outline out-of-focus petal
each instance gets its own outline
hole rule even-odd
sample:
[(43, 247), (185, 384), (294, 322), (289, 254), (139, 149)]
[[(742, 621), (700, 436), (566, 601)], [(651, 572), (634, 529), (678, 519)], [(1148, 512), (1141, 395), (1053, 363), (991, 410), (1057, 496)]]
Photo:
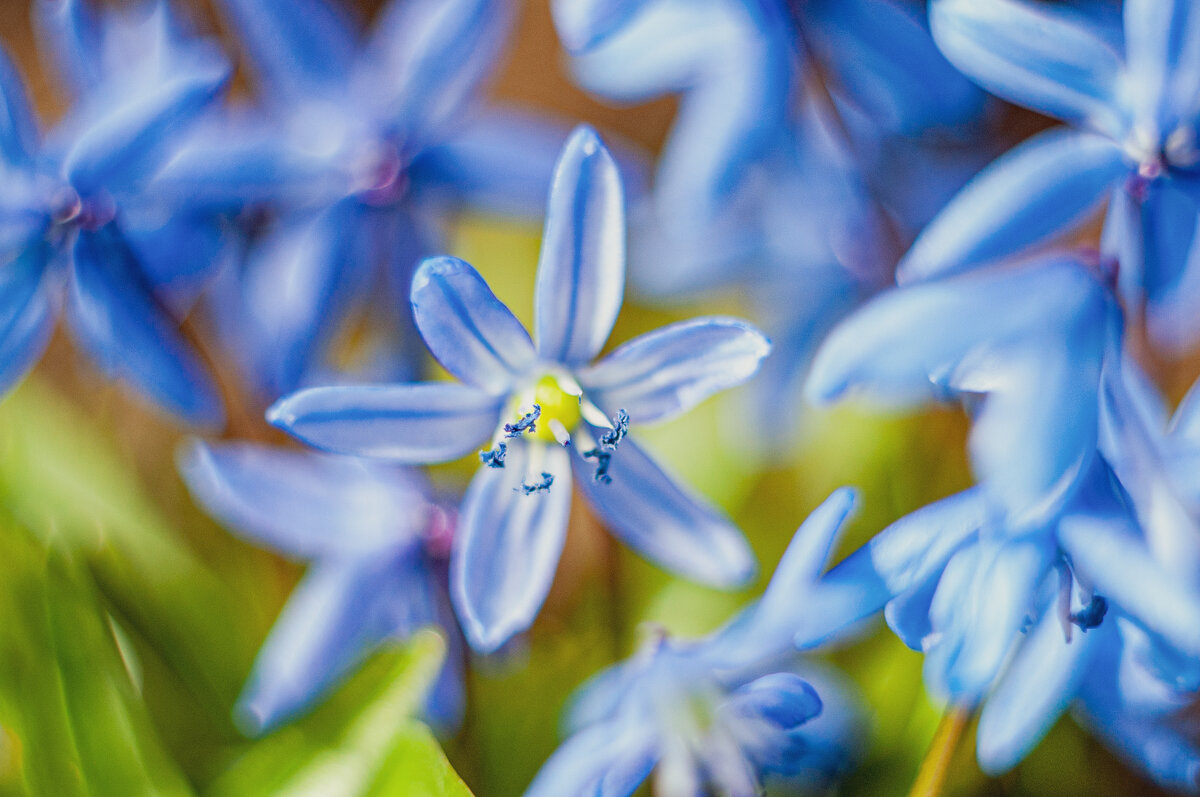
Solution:
[(902, 284), (968, 268), (1017, 252), (1068, 231), (1088, 217), (1125, 169), (1121, 151), (1108, 138), (1058, 128), (1035, 136), (996, 160), (970, 181), (925, 228), (897, 267), (897, 278)]
[(1051, 8), (1012, 0), (993, 0), (983, 3), (972, 0), (936, 0), (930, 4), (930, 22), (934, 39), (948, 59), (959, 69), (988, 90), (1004, 98), (1067, 121), (1087, 123), (1116, 138), (1126, 122), (1118, 113), (1117, 92), (1123, 65), (1119, 54), (1092, 32)]
[(541, 118), (512, 111), (485, 113), (456, 128), (447, 138), (422, 151), (409, 167), (409, 175), (420, 190), (446, 194), (454, 200), (465, 202), (474, 209), (497, 213), (537, 217), (543, 213), (557, 157), (567, 136), (566, 130)]
[(754, 327), (738, 319), (708, 316), (677, 323), (644, 335), (622, 345), (598, 363), (579, 372), (578, 377), (588, 396), (610, 415), (624, 408), (636, 424), (646, 424), (669, 419), (688, 410), (715, 393), (740, 384), (752, 376), (770, 349), (770, 342)]
[(79, 125), (79, 133), (64, 158), (63, 171), (74, 187), (81, 192), (132, 185), (151, 176), (151, 171), (159, 165), (171, 135), (194, 120), (216, 97), (229, 77), (224, 63), (212, 63), (205, 68), (178, 73), (131, 97), (113, 97), (110, 92), (102, 92), (87, 103), (76, 118), (68, 122), (66, 129)]
[(647, 4), (647, 0), (554, 0), (551, 5), (552, 15), (560, 38), (567, 50), (578, 53), (588, 49), (621, 27), (634, 13)]
[(756, 566), (753, 554), (741, 533), (730, 521), (670, 477), (630, 439), (626, 438), (613, 455), (608, 471), (612, 482), (604, 483), (593, 478), (596, 462), (576, 454), (575, 463), (579, 486), (606, 525), (629, 546), (668, 570), (698, 582), (721, 588), (733, 588), (747, 583), (755, 574)]
[(411, 464), (447, 461), (464, 456), (489, 438), (496, 429), (506, 397), (491, 395), (473, 387), (451, 383), (432, 382), (394, 385), (369, 385), (313, 388), (302, 390), (280, 399), (268, 410), (267, 417), (270, 422), (314, 447), (337, 453), (376, 457)]
[(1148, 133), (1169, 134), (1176, 123), (1187, 120), (1200, 106), (1200, 13), (1189, 0), (1131, 0), (1123, 4), (1125, 56), (1130, 84), (1128, 95), (1137, 115), (1137, 123), (1147, 128)]
[(38, 144), (38, 134), (37, 125), (20, 76), (5, 52), (0, 48), (0, 156), (6, 165), (17, 166), (30, 164), (35, 155)]
[(416, 323), (424, 340), (443, 367), (461, 380), (492, 393), (503, 393), (511, 388), (515, 380), (530, 370), (536, 363), (536, 354), (528, 333), (507, 307), (497, 299), (480, 275), (467, 263), (456, 258), (444, 256), (425, 260), (418, 269), (412, 283), (411, 302)]
[(360, 87), (366, 97), (383, 104), (386, 116), (402, 129), (416, 127), (406, 132), (420, 138), (439, 138), (486, 77), (493, 72), (498, 57), (507, 39), (514, 14), (514, 5), (506, 0), (393, 0), (385, 9), (368, 45), (364, 65), (356, 77), (368, 84)]
[(469, 642), (474, 649), (483, 653), (494, 651), (515, 634), (530, 628), (551, 586), (564, 543), (572, 490), (569, 452), (556, 445), (516, 440), (510, 442), (503, 468), (482, 467), (475, 476), (464, 498), (454, 539), (451, 566), (451, 596)]
[(989, 695), (981, 711), (977, 737), (977, 750), (980, 767), (990, 775), (995, 776), (1007, 771), (1023, 759), (1051, 727), (1074, 697), (1083, 678), (1096, 642), (1107, 629), (1083, 632), (1076, 628), (1069, 643), (1066, 639), (1062, 622), (1054, 612), (1048, 612), (1026, 634), (1025, 638), (995, 688)]
[(574, 131), (558, 162), (549, 199), (535, 292), (535, 334), (539, 355), (548, 360), (573, 365), (589, 361), (599, 352), (611, 331), (623, 299), (625, 271), (625, 221), (621, 182), (614, 161), (593, 129), (584, 125)]
[(279, 96), (302, 97), (317, 89), (339, 85), (349, 76), (358, 43), (353, 22), (345, 16), (345, 5), (324, 0), (291, 0), (287, 3), (262, 2), (258, 0), (219, 0), (218, 5), (233, 23), (233, 31), (248, 51), (249, 58), (265, 85), (264, 93), (273, 99)]
[(358, 551), (369, 551), (416, 541), (429, 511), (416, 477), (398, 469), (369, 465), (361, 461), (246, 443), (205, 443), (194, 440), (179, 456), (179, 468), (194, 498), (231, 531), (293, 558), (311, 559)]
[(49, 341), (60, 302), (60, 282), (47, 267), (47, 259), (50, 255), (45, 246), (33, 246), (0, 268), (0, 393), (7, 391), (36, 363)]
[(799, 726), (818, 715), (822, 709), (822, 703), (815, 689), (797, 674), (788, 672), (777, 672), (760, 677), (738, 688), (730, 695), (728, 707), (744, 715), (759, 718), (781, 729), (791, 729)]
[(586, 795), (597, 797), (629, 797), (649, 775), (660, 755), (655, 737), (646, 724), (618, 719), (590, 727), (574, 735), (557, 750), (543, 766), (523, 797), (561, 797), (565, 795)]
[(207, 369), (153, 295), (130, 251), (109, 226), (97, 232), (81, 232), (72, 252), (74, 264), (67, 315), (79, 344), (86, 349), (103, 372), (110, 377), (127, 379), (136, 389), (166, 409), (200, 426), (217, 426), (224, 421), (223, 403)]

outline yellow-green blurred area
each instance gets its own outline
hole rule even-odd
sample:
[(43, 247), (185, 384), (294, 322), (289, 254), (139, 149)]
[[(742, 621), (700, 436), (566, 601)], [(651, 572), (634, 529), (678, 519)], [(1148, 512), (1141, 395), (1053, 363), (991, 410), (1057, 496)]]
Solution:
[[(898, 517), (971, 483), (964, 454), (965, 422), (954, 410), (894, 417), (857, 405), (819, 413), (796, 402), (806, 433), (789, 460), (768, 464), (738, 438), (744, 404), (737, 390), (709, 401), (677, 421), (638, 433), (661, 461), (731, 514), (750, 539), (762, 565), (758, 585), (745, 593), (719, 593), (676, 580), (612, 542), (582, 501), (574, 501), (567, 545), (551, 595), (527, 641), (501, 660), (478, 662), (469, 675), (467, 716), (459, 734), (440, 745), (414, 715), (443, 654), (444, 643), (432, 632), (378, 654), (330, 699), (306, 717), (258, 741), (247, 740), (234, 729), (230, 711), (259, 646), (300, 574), (299, 567), (232, 538), (194, 506), (174, 469), (182, 431), (99, 376), (59, 332), (44, 360), (0, 410), (0, 795), (397, 795), (519, 795), (560, 740), (560, 712), (568, 694), (595, 671), (634, 650), (642, 623), (657, 622), (680, 634), (700, 634), (722, 623), (761, 590), (797, 526), (832, 489), (847, 483), (861, 489), (861, 510), (839, 547), (839, 558)], [(942, 716), (921, 686), (921, 659), (875, 622), (827, 656), (859, 685), (870, 721), (861, 764), (836, 792), (847, 795), (906, 795)], [(669, 99), (631, 108), (606, 107), (571, 87), (544, 0), (529, 0), (493, 91), (495, 97), (572, 122), (582, 120), (651, 149), (661, 144), (675, 108)], [(1136, 795), (1157, 793), (1067, 719), (1062, 720), (1022, 766), (1000, 779), (985, 779), (975, 765), (970, 729), (951, 762), (948, 795)], [(540, 229), (496, 218), (460, 218), (447, 251), (472, 263), (522, 322), (530, 322)], [(46, 120), (61, 114), (63, 98), (37, 59), (25, 0), (2, 0), (0, 30)], [(668, 311), (627, 301), (609, 346), (678, 319), (711, 312), (738, 313), (745, 309), (738, 295)], [(285, 443), (248, 405), (236, 408), (228, 435)], [(477, 461), (435, 468), (434, 478), (451, 489), (463, 489)], [(211, 7), (195, 6), (200, 27), (221, 30)]]

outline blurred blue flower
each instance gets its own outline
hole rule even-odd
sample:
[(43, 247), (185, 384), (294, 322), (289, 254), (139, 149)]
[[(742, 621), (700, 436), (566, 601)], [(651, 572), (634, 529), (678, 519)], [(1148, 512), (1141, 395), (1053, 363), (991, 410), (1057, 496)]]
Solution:
[(222, 0), (218, 5), (227, 13), (253, 67), (261, 107), (236, 111), (207, 129), (168, 168), (160, 180), (192, 198), (228, 212), (259, 207), (268, 217), (242, 268), (231, 270), (216, 287), (211, 308), (252, 387), (269, 399), (305, 384), (332, 380), (329, 348), (349, 324), (364, 317), (387, 343), (370, 363), (378, 377), (414, 378), (420, 353), (405, 299), (418, 260), (438, 249), (447, 212), (465, 203), (476, 209), (534, 215), (540, 210), (565, 131), (534, 116), (482, 107), (479, 88), (493, 71), (507, 37), (514, 4), (507, 0), (395, 0), (382, 10), (372, 32), (362, 36), (342, 5), (313, 0), (279, 4), (247, 0)]
[[(798, 623), (808, 614), (819, 576), (854, 502), (853, 492), (843, 489), (834, 493), (799, 529), (762, 597), (723, 629), (703, 639), (688, 641), (657, 635), (632, 658), (593, 677), (574, 697), (567, 722), (573, 736), (550, 758), (527, 791), (527, 797), (598, 794), (622, 797), (633, 793), (656, 767), (656, 793), (688, 795), (704, 793), (705, 784), (725, 795), (760, 795), (764, 780), (782, 778), (823, 787), (848, 766), (862, 730), (855, 706), (834, 681), (822, 697), (797, 673), (791, 644)], [(830, 625), (838, 621), (828, 614), (820, 620)]]
[(282, 399), (269, 411), (269, 420), (306, 442), (328, 450), (417, 463), (455, 460), (491, 437), (493, 446), (465, 496), (451, 564), (452, 595), (469, 640), (480, 650), (493, 650), (532, 622), (548, 592), (564, 541), (573, 480), (612, 530), (634, 548), (673, 571), (708, 584), (730, 587), (745, 583), (755, 573), (752, 552), (730, 522), (667, 476), (627, 434), (630, 424), (647, 424), (677, 416), (712, 394), (750, 378), (770, 346), (754, 328), (731, 318), (702, 318), (676, 324), (635, 339), (591, 365), (609, 335), (621, 305), (624, 286), (624, 208), (617, 168), (595, 132), (583, 126), (572, 135), (561, 156), (551, 191), (535, 297), (536, 347), (523, 327), (468, 264), (448, 256), (424, 261), (412, 285), (412, 303), (419, 331), (442, 366), (466, 384), (432, 383), (307, 389)]
[(196, 501), (234, 533), (254, 543), (310, 565), (265, 642), (235, 710), (240, 727), (248, 733), (262, 734), (306, 711), (375, 650), (390, 641), (402, 640), (420, 627), (441, 626), (448, 638), (450, 655), (426, 704), (426, 717), (443, 729), (455, 728), (463, 710), (462, 651), (442, 577), (452, 521), (428, 497), (428, 487), (411, 471), (342, 457), (286, 450), (248, 443), (207, 444), (195, 441), (181, 452), (179, 467)]
[[(210, 426), (222, 422), (222, 403), (205, 365), (179, 330), (163, 288), (175, 272), (169, 263), (141, 258), (138, 246), (145, 241), (128, 222), (146, 203), (145, 187), (181, 132), (218, 96), (230, 70), (217, 52), (200, 42), (177, 48), (162, 37), (160, 52), (140, 69), (94, 74), (62, 122), (45, 136), (40, 136), (20, 81), (6, 58), (0, 64), (3, 117), (0, 121), (0, 157), (6, 174), (0, 198), (0, 248), (7, 265), (0, 296), (0, 384), (7, 388), (36, 361), (46, 343), (65, 294), (65, 314), (75, 338), (108, 376), (123, 378), (155, 403), (191, 422)], [(90, 41), (98, 40), (110, 29), (84, 16), (80, 5), (66, 2), (59, 10), (81, 24), (74, 31)], [(166, 230), (164, 244), (181, 243), (171, 230)], [(188, 269), (186, 256), (177, 266)]]
[(1088, 471), (1098, 442), (1101, 373), (1106, 359), (1121, 349), (1121, 317), (1108, 286), (1088, 263), (1071, 255), (1054, 255), (1019, 265), (983, 270), (901, 288), (881, 295), (833, 331), (817, 354), (806, 390), (815, 401), (829, 402), (857, 389), (893, 406), (906, 406), (933, 399), (962, 399), (974, 418), (970, 442), (971, 461), (981, 489), (1014, 527), (1042, 525), (1054, 515)]
[(930, 13), (934, 37), (946, 56), (967, 75), (1000, 96), (1069, 123), (1034, 136), (980, 173), (923, 232), (898, 268), (901, 282), (967, 268), (1020, 250), (1075, 228), (1108, 198), (1103, 248), (1120, 262), (1120, 292), (1129, 312), (1145, 313), (1149, 331), (1157, 344), (1177, 349), (1194, 341), (1200, 330), (1190, 309), (1200, 294), (1194, 260), (1200, 179), (1197, 128), (1200, 116), (1200, 26), (1191, 0), (1129, 0), (1123, 5), (1124, 29), (1112, 27), (1106, 15), (1083, 13), (1073, 7), (1015, 1), (934, 0)]

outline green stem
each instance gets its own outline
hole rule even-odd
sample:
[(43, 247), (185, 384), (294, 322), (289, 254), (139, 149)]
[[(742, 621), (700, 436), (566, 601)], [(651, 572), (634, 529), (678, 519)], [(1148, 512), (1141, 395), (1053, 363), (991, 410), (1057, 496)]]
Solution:
[(942, 717), (908, 797), (938, 797), (943, 789), (953, 756), (960, 742), (973, 712), (971, 708), (950, 706)]

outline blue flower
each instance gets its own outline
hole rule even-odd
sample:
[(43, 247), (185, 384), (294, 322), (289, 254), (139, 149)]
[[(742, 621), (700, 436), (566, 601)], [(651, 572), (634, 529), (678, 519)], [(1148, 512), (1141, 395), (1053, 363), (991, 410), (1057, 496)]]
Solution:
[[(217, 97), (228, 77), (228, 67), (213, 50), (199, 45), (176, 57), (163, 56), (137, 80), (117, 70), (107, 81), (97, 77), (58, 126), (42, 138), (16, 74), (6, 59), (0, 62), (0, 90), (3, 113), (0, 122), (0, 156), (6, 172), (0, 221), (2, 255), (7, 262), (0, 294), (0, 385), (7, 388), (38, 360), (65, 296), (67, 319), (77, 341), (108, 376), (121, 377), (163, 408), (197, 424), (219, 424), (223, 416), (222, 403), (207, 369), (179, 330), (160, 285), (171, 280), (170, 268), (159, 262), (154, 268), (138, 253), (139, 236), (130, 234), (129, 216), (146, 203), (145, 185), (169, 153), (177, 135)], [(94, 29), (80, 28), (80, 35), (99, 35)], [(80, 7), (67, 3), (64, 12)]]
[[(723, 517), (667, 476), (627, 433), (626, 424), (647, 424), (677, 416), (713, 393), (744, 381), (754, 373), (770, 345), (754, 328), (734, 319), (706, 318), (679, 323), (637, 338), (591, 365), (609, 335), (621, 305), (624, 279), (624, 217), (620, 181), (615, 165), (595, 133), (585, 126), (574, 133), (562, 153), (551, 191), (535, 296), (536, 347), (523, 327), (468, 264), (448, 256), (424, 261), (412, 284), (412, 304), (418, 328), (440, 364), (464, 382), (308, 389), (279, 400), (267, 415), (272, 422), (312, 445), (332, 451), (382, 457), (409, 463), (445, 461), (463, 456), (490, 438), (493, 444), (464, 499), (451, 565), (452, 595), (469, 639), (479, 650), (492, 650), (531, 623), (547, 594), (563, 545), (573, 480), (613, 531), (634, 548), (673, 571), (709, 584), (732, 588), (753, 576), (754, 558), (739, 532)], [(495, 466), (503, 442), (502, 467)]]
[[(809, 613), (809, 601), (819, 589), (817, 578), (854, 503), (853, 492), (843, 489), (834, 493), (799, 529), (762, 598), (714, 635), (690, 642), (657, 635), (632, 658), (595, 676), (574, 696), (568, 722), (573, 734), (548, 761), (526, 793), (528, 797), (593, 794), (626, 797), (655, 770), (659, 794), (701, 794), (706, 783), (722, 795), (758, 795), (765, 779), (784, 777), (820, 784), (846, 767), (858, 729), (854, 709), (833, 686), (836, 706), (824, 705), (811, 685), (796, 673), (788, 654), (797, 624)], [(838, 622), (828, 614), (821, 621), (831, 624)]]
[(330, 347), (348, 325), (365, 317), (387, 343), (368, 364), (383, 378), (414, 378), (420, 352), (404, 297), (418, 261), (438, 250), (448, 212), (465, 203), (478, 210), (533, 214), (540, 210), (565, 131), (530, 115), (484, 107), (478, 95), (502, 50), (514, 8), (509, 0), (395, 0), (382, 10), (373, 30), (362, 35), (340, 6), (316, 0), (282, 4), (245, 0), (220, 1), (244, 47), (257, 84), (261, 108), (234, 112), (224, 124), (214, 124), (169, 166), (160, 181), (218, 211), (258, 210), (259, 231), (243, 266), (224, 275), (210, 305), (250, 384), (266, 399), (330, 377)]
[(457, 725), (463, 707), (461, 647), (442, 580), (438, 549), (449, 543), (449, 518), (427, 498), (428, 487), (411, 471), (346, 458), (277, 449), (249, 443), (204, 444), (196, 441), (180, 454), (180, 469), (196, 501), (237, 535), (309, 565), (308, 572), (292, 595), (263, 646), (235, 710), (240, 726), (250, 734), (267, 732), (307, 710), (372, 652), (390, 640), (402, 640), (419, 628), (436, 625), (447, 629), (450, 657), (426, 704), (426, 717), (445, 729)]
[(933, 399), (963, 399), (974, 416), (970, 442), (971, 461), (982, 490), (1008, 515), (1012, 526), (1039, 525), (1055, 513), (1088, 471), (1098, 442), (1101, 373), (1106, 359), (1120, 348), (1121, 318), (1107, 283), (1082, 259), (1054, 254), (1038, 260), (904, 287), (881, 295), (832, 332), (815, 358), (807, 388), (813, 400), (827, 402), (859, 389), (891, 405), (904, 406)]
[(1200, 89), (1200, 27), (1195, 24), (1195, 7), (1187, 0), (1130, 0), (1124, 4), (1124, 32), (1109, 30), (1102, 19), (1047, 4), (1030, 4), (1013, 0), (937, 0), (931, 4), (931, 22), (936, 43), (957, 67), (991, 92), (1069, 123), (1035, 136), (987, 167), (951, 202), (917, 240), (898, 270), (902, 282), (963, 269), (1024, 249), (1079, 225), (1107, 198), (1110, 203), (1102, 242), (1106, 252), (1120, 261), (1120, 290), (1129, 312), (1146, 314), (1150, 333), (1159, 345), (1177, 348), (1195, 340), (1198, 332), (1191, 308), (1200, 292), (1191, 254), (1196, 238), (1200, 153), (1196, 139), (1200, 108), (1195, 99)]

